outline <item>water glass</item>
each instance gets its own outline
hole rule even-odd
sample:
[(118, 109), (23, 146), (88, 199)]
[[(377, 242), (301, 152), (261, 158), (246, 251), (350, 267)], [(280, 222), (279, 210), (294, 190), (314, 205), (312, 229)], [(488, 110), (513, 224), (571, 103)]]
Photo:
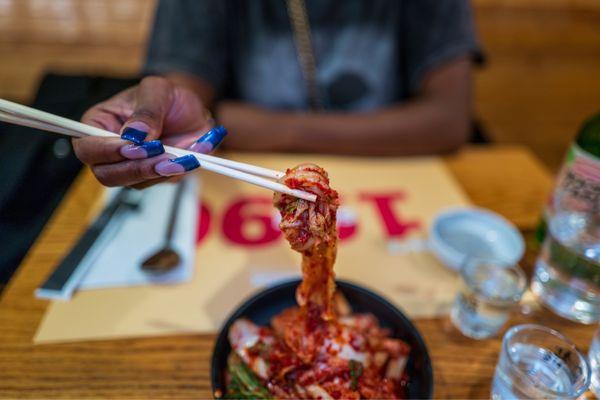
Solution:
[(589, 351), (589, 361), (591, 369), (591, 381), (590, 388), (597, 398), (600, 398), (600, 327), (596, 332), (592, 341)]
[(511, 312), (519, 302), (526, 288), (526, 276), (518, 265), (508, 265), (498, 260), (470, 258), (465, 263), (460, 271), (462, 283), (453, 305), (451, 313), (451, 319), (454, 325), (466, 336), (477, 339), (487, 338), (496, 335), (509, 317)]
[(491, 395), (493, 400), (508, 399), (539, 399), (543, 398), (562, 399), (576, 399), (586, 391), (590, 383), (590, 368), (585, 356), (577, 350), (574, 344), (557, 331), (538, 325), (519, 325), (508, 330), (504, 337), (501, 350), (492, 385)]

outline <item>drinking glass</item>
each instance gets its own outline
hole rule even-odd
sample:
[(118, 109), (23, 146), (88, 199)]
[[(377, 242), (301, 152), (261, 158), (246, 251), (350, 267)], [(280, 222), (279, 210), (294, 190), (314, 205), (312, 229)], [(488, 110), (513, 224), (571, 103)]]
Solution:
[(526, 288), (526, 276), (518, 265), (509, 265), (499, 260), (471, 258), (465, 262), (460, 271), (462, 283), (451, 310), (451, 319), (454, 325), (466, 336), (477, 339), (487, 338), (496, 335), (509, 317), (511, 311), (519, 302)]
[(590, 388), (596, 397), (600, 398), (600, 327), (596, 332), (592, 341), (589, 351), (589, 361), (591, 369), (591, 381)]
[(504, 337), (500, 354), (493, 381), (491, 394), (493, 400), (506, 399), (539, 399), (543, 398), (562, 399), (575, 399), (586, 391), (590, 383), (590, 368), (585, 356), (576, 349), (575, 345), (559, 332), (543, 326), (529, 324), (516, 326), (508, 330)]

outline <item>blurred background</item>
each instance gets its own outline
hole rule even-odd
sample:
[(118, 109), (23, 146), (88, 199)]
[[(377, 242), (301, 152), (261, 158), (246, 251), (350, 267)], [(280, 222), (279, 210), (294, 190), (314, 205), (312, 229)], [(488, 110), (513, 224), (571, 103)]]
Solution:
[[(600, 105), (600, 0), (472, 0), (478, 32), (486, 57), (486, 64), (476, 71), (475, 105), (478, 124), (486, 139), (496, 143), (522, 144), (530, 148), (553, 173), (558, 169), (567, 147), (584, 119), (597, 112)], [(156, 4), (155, 0), (0, 0), (0, 97), (77, 119), (85, 109), (121, 89), (130, 86), (140, 70)], [(81, 166), (72, 153), (68, 140), (41, 135), (27, 129), (0, 124), (0, 147), (5, 155), (0, 160), (0, 251), (3, 255), (0, 265), (0, 288), (8, 279), (62, 198)]]
[[(473, 0), (478, 30), (488, 61), (476, 74), (476, 113), (485, 133), (493, 142), (526, 144), (552, 171), (557, 169), (568, 145), (582, 121), (599, 109), (600, 97), (600, 0)], [(47, 72), (124, 77), (135, 76), (141, 65), (155, 5), (155, 0), (0, 0), (0, 97), (28, 104), (33, 101), (42, 78)]]

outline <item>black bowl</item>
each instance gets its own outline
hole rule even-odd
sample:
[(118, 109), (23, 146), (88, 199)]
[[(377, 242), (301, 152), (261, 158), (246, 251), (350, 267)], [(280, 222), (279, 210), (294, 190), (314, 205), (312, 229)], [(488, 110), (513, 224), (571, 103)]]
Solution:
[[(369, 312), (376, 316), (382, 326), (390, 329), (393, 337), (402, 339), (410, 345), (411, 349), (409, 360), (406, 367), (409, 375), (408, 399), (431, 399), (433, 390), (433, 377), (431, 361), (423, 339), (415, 327), (410, 321), (400, 310), (383, 298), (369, 290), (348, 282), (337, 280), (337, 287), (346, 297), (354, 312), (358, 313)], [(214, 393), (218, 390), (225, 394), (224, 372), (226, 368), (228, 356), (231, 350), (228, 340), (228, 331), (233, 322), (241, 317), (245, 317), (259, 325), (265, 326), (269, 325), (272, 318), (287, 308), (296, 305), (295, 298), (295, 290), (301, 281), (295, 280), (271, 287), (258, 293), (247, 300), (228, 318), (219, 334), (213, 351), (211, 373), (212, 384)]]

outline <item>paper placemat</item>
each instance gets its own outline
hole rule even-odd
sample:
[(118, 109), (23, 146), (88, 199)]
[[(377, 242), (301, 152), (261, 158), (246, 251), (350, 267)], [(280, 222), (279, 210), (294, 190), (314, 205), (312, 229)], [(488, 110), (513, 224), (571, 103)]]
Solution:
[[(215, 332), (238, 304), (260, 288), (300, 274), (300, 255), (289, 249), (277, 227), (276, 212), (271, 204), (272, 194), (263, 189), (217, 175), (203, 172), (202, 208), (194, 278), (188, 283), (177, 285), (96, 290), (77, 293), (71, 302), (50, 305), (34, 339), (36, 343), (170, 334)], [(227, 154), (228, 158), (281, 170), (306, 161), (317, 163), (329, 172), (332, 186), (340, 192), (343, 206), (339, 214), (341, 239), (335, 270), (338, 277), (356, 282), (379, 292), (414, 318), (435, 316), (447, 313), (457, 289), (456, 274), (441, 265), (421, 247), (433, 217), (444, 208), (468, 205), (467, 199), (442, 162), (436, 158), (367, 158), (288, 155), (253, 155)]]
[(194, 240), (197, 229), (197, 216), (198, 180), (191, 177), (186, 179), (177, 213), (175, 228), (172, 239), (172, 246), (180, 255), (181, 261), (173, 270), (162, 274), (151, 274), (143, 271), (140, 267), (141, 262), (157, 251), (163, 245), (171, 208), (177, 185), (173, 184), (157, 185), (144, 190), (138, 210), (129, 213), (119, 230), (109, 238), (102, 238), (104, 243), (94, 244), (102, 247), (96, 259), (86, 261), (92, 264), (76, 290), (96, 289), (122, 286), (127, 287), (151, 284), (161, 284), (185, 282), (191, 279), (194, 268)]

